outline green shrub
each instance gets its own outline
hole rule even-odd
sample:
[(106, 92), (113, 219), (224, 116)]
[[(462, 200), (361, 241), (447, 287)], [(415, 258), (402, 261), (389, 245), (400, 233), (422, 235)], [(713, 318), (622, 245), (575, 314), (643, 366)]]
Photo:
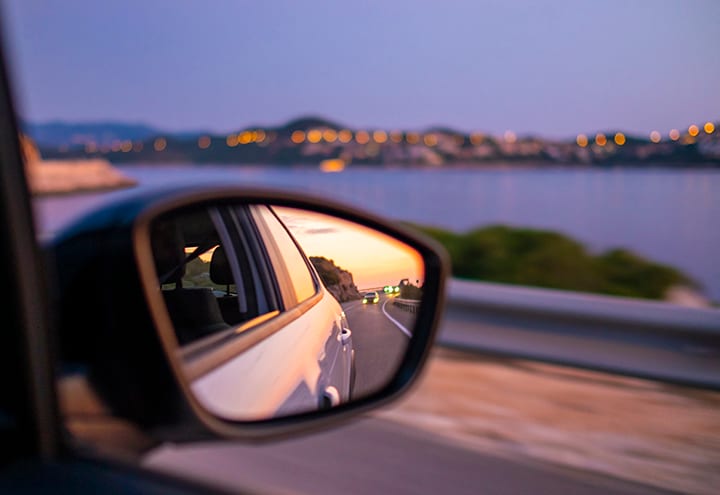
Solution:
[(414, 226), (444, 245), (451, 258), (453, 275), (459, 278), (624, 296), (654, 299), (662, 299), (669, 288), (675, 285), (699, 286), (694, 281), (674, 268), (647, 260), (629, 250), (615, 249), (596, 255), (589, 253), (583, 245), (572, 239), (559, 233), (550, 231), (494, 225), (459, 234), (433, 227)]

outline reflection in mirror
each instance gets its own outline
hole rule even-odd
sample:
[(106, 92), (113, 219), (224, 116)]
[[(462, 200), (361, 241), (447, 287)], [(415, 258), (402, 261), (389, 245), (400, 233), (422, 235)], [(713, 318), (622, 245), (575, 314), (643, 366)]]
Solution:
[(180, 360), (182, 372), (198, 402), (210, 412), (229, 421), (255, 421), (324, 409), (375, 393), (388, 384), (396, 374), (412, 336), (424, 284), (424, 263), (417, 251), (398, 240), (357, 223), (306, 210), (257, 204), (253, 205), (221, 203), (172, 212), (158, 218), (151, 225), (151, 242), (159, 288), (173, 328), (164, 337)]

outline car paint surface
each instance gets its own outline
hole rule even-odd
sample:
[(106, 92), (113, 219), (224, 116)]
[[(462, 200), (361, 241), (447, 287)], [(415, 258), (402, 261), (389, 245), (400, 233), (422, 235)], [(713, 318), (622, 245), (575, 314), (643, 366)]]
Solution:
[(248, 420), (261, 419), (316, 410), (322, 402), (328, 388), (332, 387), (339, 392), (341, 401), (347, 401), (349, 397), (352, 346), (350, 342), (343, 342), (342, 329), (347, 326), (338, 303), (323, 287), (320, 301), (309, 310), (279, 331), (212, 371), (193, 381), (191, 388), (200, 401), (213, 413), (229, 419)]

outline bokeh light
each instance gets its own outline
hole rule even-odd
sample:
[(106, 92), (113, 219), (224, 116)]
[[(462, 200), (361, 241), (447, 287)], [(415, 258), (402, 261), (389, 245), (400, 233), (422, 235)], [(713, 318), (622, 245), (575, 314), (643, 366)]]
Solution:
[(323, 140), (329, 143), (333, 143), (337, 140), (338, 136), (338, 134), (335, 130), (331, 129), (327, 129), (323, 131)]
[(254, 139), (254, 133), (250, 131), (244, 131), (237, 136), (237, 142), (242, 145), (245, 145), (251, 143)]
[(626, 143), (626, 139), (625, 135), (621, 132), (617, 132), (614, 137), (614, 141), (616, 145), (621, 146), (622, 146)]
[(679, 130), (675, 129), (671, 129), (669, 132), (669, 137), (672, 141), (676, 141), (680, 138), (680, 134)]
[(306, 138), (306, 135), (304, 131), (301, 130), (297, 130), (292, 133), (291, 137), (291, 141), (296, 144), (300, 144), (304, 142)]
[(323, 133), (318, 129), (312, 129), (307, 132), (307, 141), (311, 143), (317, 143), (321, 141)]
[(607, 139), (605, 135), (601, 133), (597, 133), (595, 137), (595, 143), (599, 146), (605, 146), (607, 143)]
[(210, 147), (211, 141), (210, 137), (208, 136), (202, 136), (198, 138), (198, 147), (201, 149), (206, 149)]
[(412, 132), (408, 132), (406, 135), (406, 140), (408, 144), (418, 144), (420, 141), (420, 137), (418, 133)]
[(712, 134), (715, 130), (715, 125), (711, 122), (706, 122), (704, 125), (704, 130), (706, 134)]
[(355, 139), (358, 144), (367, 144), (370, 140), (370, 136), (368, 132), (361, 130), (362, 131), (357, 131), (355, 135)]
[(696, 137), (699, 133), (699, 129), (697, 125), (693, 124), (688, 127), (688, 134), (693, 137)]
[(351, 141), (353, 137), (352, 131), (351, 131), (347, 129), (344, 129), (338, 132), (338, 140), (342, 143), (347, 143)]
[(423, 137), (423, 141), (426, 146), (431, 147), (437, 145), (438, 140), (436, 135), (434, 134), (427, 134)]
[(165, 138), (159, 137), (154, 140), (154, 145), (153, 143), (154, 149), (155, 151), (160, 152), (166, 149), (167, 145), (167, 142)]
[(382, 144), (386, 142), (388, 138), (388, 136), (386, 132), (381, 130), (377, 130), (373, 132), (373, 140), (377, 143)]
[(516, 133), (510, 130), (506, 130), (504, 134), (503, 133), (503, 137), (506, 142), (511, 144), (516, 142), (517, 141), (517, 137)]
[(650, 133), (650, 140), (654, 143), (659, 143), (661, 140), (661, 133), (655, 130)]

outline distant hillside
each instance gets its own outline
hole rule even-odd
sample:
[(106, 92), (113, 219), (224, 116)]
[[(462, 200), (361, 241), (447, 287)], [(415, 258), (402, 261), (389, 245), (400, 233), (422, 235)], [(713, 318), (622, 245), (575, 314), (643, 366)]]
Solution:
[(493, 136), (484, 132), (467, 133), (444, 126), (437, 126), (421, 131), (394, 130), (373, 128), (358, 129), (316, 115), (309, 115), (272, 126), (252, 126), (225, 132), (206, 132), (196, 131), (170, 132), (141, 124), (101, 123), (74, 124), (59, 122), (25, 125), (26, 133), (37, 143), (42, 156), (51, 159), (101, 158), (114, 163), (191, 163), (299, 165), (321, 164), (329, 160), (336, 160), (345, 165), (379, 165), (438, 166), (455, 164), (484, 166), (490, 164), (546, 166), (558, 164), (577, 166), (691, 166), (720, 167), (720, 124), (707, 123), (702, 127), (690, 126), (687, 131), (674, 131), (673, 135), (648, 137), (626, 135), (621, 132), (600, 132), (559, 140), (525, 136)]
[(277, 128), (279, 131), (286, 130), (306, 130), (314, 128), (329, 128), (337, 130), (344, 127), (340, 124), (318, 116), (306, 116), (292, 120)]
[(28, 135), (41, 147), (80, 144), (93, 141), (99, 145), (110, 144), (114, 141), (137, 140), (143, 140), (161, 133), (158, 129), (142, 124), (130, 124), (111, 122), (77, 123), (55, 121), (44, 123), (24, 123), (22, 127), (24, 132)]

